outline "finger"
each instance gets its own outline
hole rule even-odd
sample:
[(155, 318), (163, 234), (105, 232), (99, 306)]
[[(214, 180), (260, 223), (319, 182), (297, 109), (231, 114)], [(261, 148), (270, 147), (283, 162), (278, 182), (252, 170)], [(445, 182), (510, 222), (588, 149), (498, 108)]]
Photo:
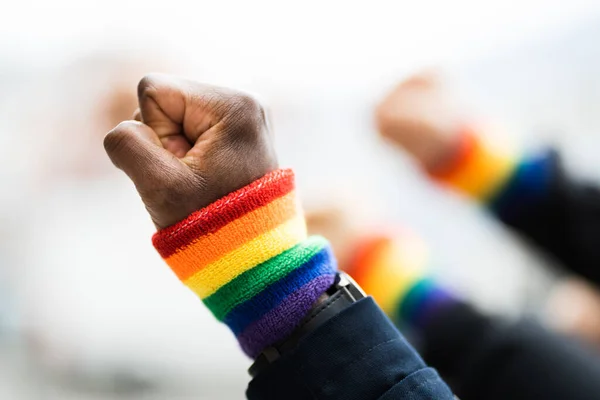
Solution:
[(180, 162), (164, 149), (155, 132), (145, 124), (135, 121), (124, 121), (108, 133), (104, 140), (104, 147), (113, 164), (126, 173), (134, 183), (139, 190), (150, 190), (156, 187), (161, 187), (163, 181), (181, 169)]
[(134, 112), (131, 119), (140, 122), (142, 122), (142, 118), (140, 109), (138, 107)]
[(154, 130), (165, 148), (179, 157), (183, 157), (191, 148), (193, 144), (186, 136), (182, 125), (186, 111), (187, 95), (186, 84), (179, 78), (161, 74), (152, 74), (144, 77), (138, 84), (138, 98), (142, 121)]
[(182, 137), (190, 147), (186, 146), (187, 150), (194, 145), (200, 136), (218, 123), (224, 117), (229, 114), (234, 114), (233, 109), (241, 110), (246, 106), (255, 106), (255, 101), (249, 96), (224, 88), (203, 84), (164, 74), (152, 74), (144, 77), (138, 85), (138, 98), (143, 122), (152, 128), (157, 134), (166, 148), (171, 150), (177, 146), (183, 146)]

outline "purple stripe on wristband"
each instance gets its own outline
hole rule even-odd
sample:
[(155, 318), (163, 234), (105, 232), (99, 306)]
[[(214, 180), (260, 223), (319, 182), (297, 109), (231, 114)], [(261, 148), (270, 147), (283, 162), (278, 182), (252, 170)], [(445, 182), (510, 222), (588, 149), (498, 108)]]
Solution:
[(251, 357), (255, 358), (267, 347), (283, 339), (292, 333), (299, 323), (304, 318), (318, 298), (334, 283), (335, 274), (318, 276), (288, 296), (276, 307), (271, 310), (258, 320), (248, 326), (237, 338), (244, 352)]
[(438, 286), (433, 286), (422, 300), (420, 304), (417, 304), (413, 314), (414, 318), (413, 323), (417, 328), (421, 329), (425, 328), (430, 321), (436, 316), (438, 311), (448, 305), (456, 302), (456, 299), (449, 292)]

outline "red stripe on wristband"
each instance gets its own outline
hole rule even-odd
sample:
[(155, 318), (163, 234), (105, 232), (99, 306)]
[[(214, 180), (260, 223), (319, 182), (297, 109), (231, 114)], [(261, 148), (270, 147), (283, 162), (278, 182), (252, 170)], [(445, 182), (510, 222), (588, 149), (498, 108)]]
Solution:
[[(192, 214), (187, 218), (172, 226), (163, 229), (154, 234), (152, 243), (163, 258), (167, 258), (178, 250), (200, 237), (218, 230), (236, 219), (289, 193), (294, 189), (294, 176), (291, 169), (279, 169), (268, 174), (256, 181), (218, 200), (206, 207)], [(239, 200), (243, 198), (243, 203)]]

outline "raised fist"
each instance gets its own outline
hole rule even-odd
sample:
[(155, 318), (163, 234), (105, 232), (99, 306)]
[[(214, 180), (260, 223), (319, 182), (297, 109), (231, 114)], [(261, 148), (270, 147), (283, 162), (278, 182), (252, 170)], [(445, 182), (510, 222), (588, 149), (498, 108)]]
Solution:
[(381, 135), (407, 151), (427, 170), (434, 170), (452, 154), (455, 148), (459, 134), (464, 125), (465, 119), (455, 98), (450, 98), (444, 90), (440, 78), (432, 73), (422, 73), (413, 76), (397, 85), (380, 103), (375, 111), (376, 124)]
[(265, 112), (258, 102), (249, 95), (228, 89), (206, 85), (166, 75), (153, 74), (145, 77), (139, 82), (138, 91), (139, 109), (135, 117), (136, 121), (124, 121), (108, 133), (104, 140), (105, 149), (114, 164), (128, 175), (135, 185), (155, 225), (159, 229), (172, 225), (227, 194), (247, 185), (278, 167)]

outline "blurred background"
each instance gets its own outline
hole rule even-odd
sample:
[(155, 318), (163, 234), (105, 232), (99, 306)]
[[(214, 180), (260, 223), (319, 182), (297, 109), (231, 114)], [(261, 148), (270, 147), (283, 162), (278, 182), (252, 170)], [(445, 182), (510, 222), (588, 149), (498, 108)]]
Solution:
[(306, 204), (320, 204), (341, 197), (361, 213), (409, 226), (427, 240), (444, 277), (484, 308), (507, 316), (528, 313), (546, 317), (548, 296), (562, 272), (543, 269), (539, 258), (465, 200), (441, 192), (422, 179), (409, 159), (376, 138), (372, 108), (396, 82), (423, 68), (438, 68), (481, 115), (501, 124), (503, 135), (527, 148), (549, 143), (559, 147), (573, 170), (586, 177), (600, 179), (600, 45), (600, 1), (498, 0), (325, 2), (239, 1), (152, 2), (135, 0), (20, 2), (7, 0), (0, 15), (0, 336), (0, 399), (242, 399), (249, 365), (226, 326), (216, 323), (198, 299), (178, 282), (150, 245), (153, 227), (131, 183), (111, 165), (102, 148), (102, 136), (118, 121), (129, 118), (135, 107), (135, 85), (144, 73), (158, 71), (182, 74), (201, 81), (244, 89), (257, 94), (271, 110), (282, 165), (295, 167)]

